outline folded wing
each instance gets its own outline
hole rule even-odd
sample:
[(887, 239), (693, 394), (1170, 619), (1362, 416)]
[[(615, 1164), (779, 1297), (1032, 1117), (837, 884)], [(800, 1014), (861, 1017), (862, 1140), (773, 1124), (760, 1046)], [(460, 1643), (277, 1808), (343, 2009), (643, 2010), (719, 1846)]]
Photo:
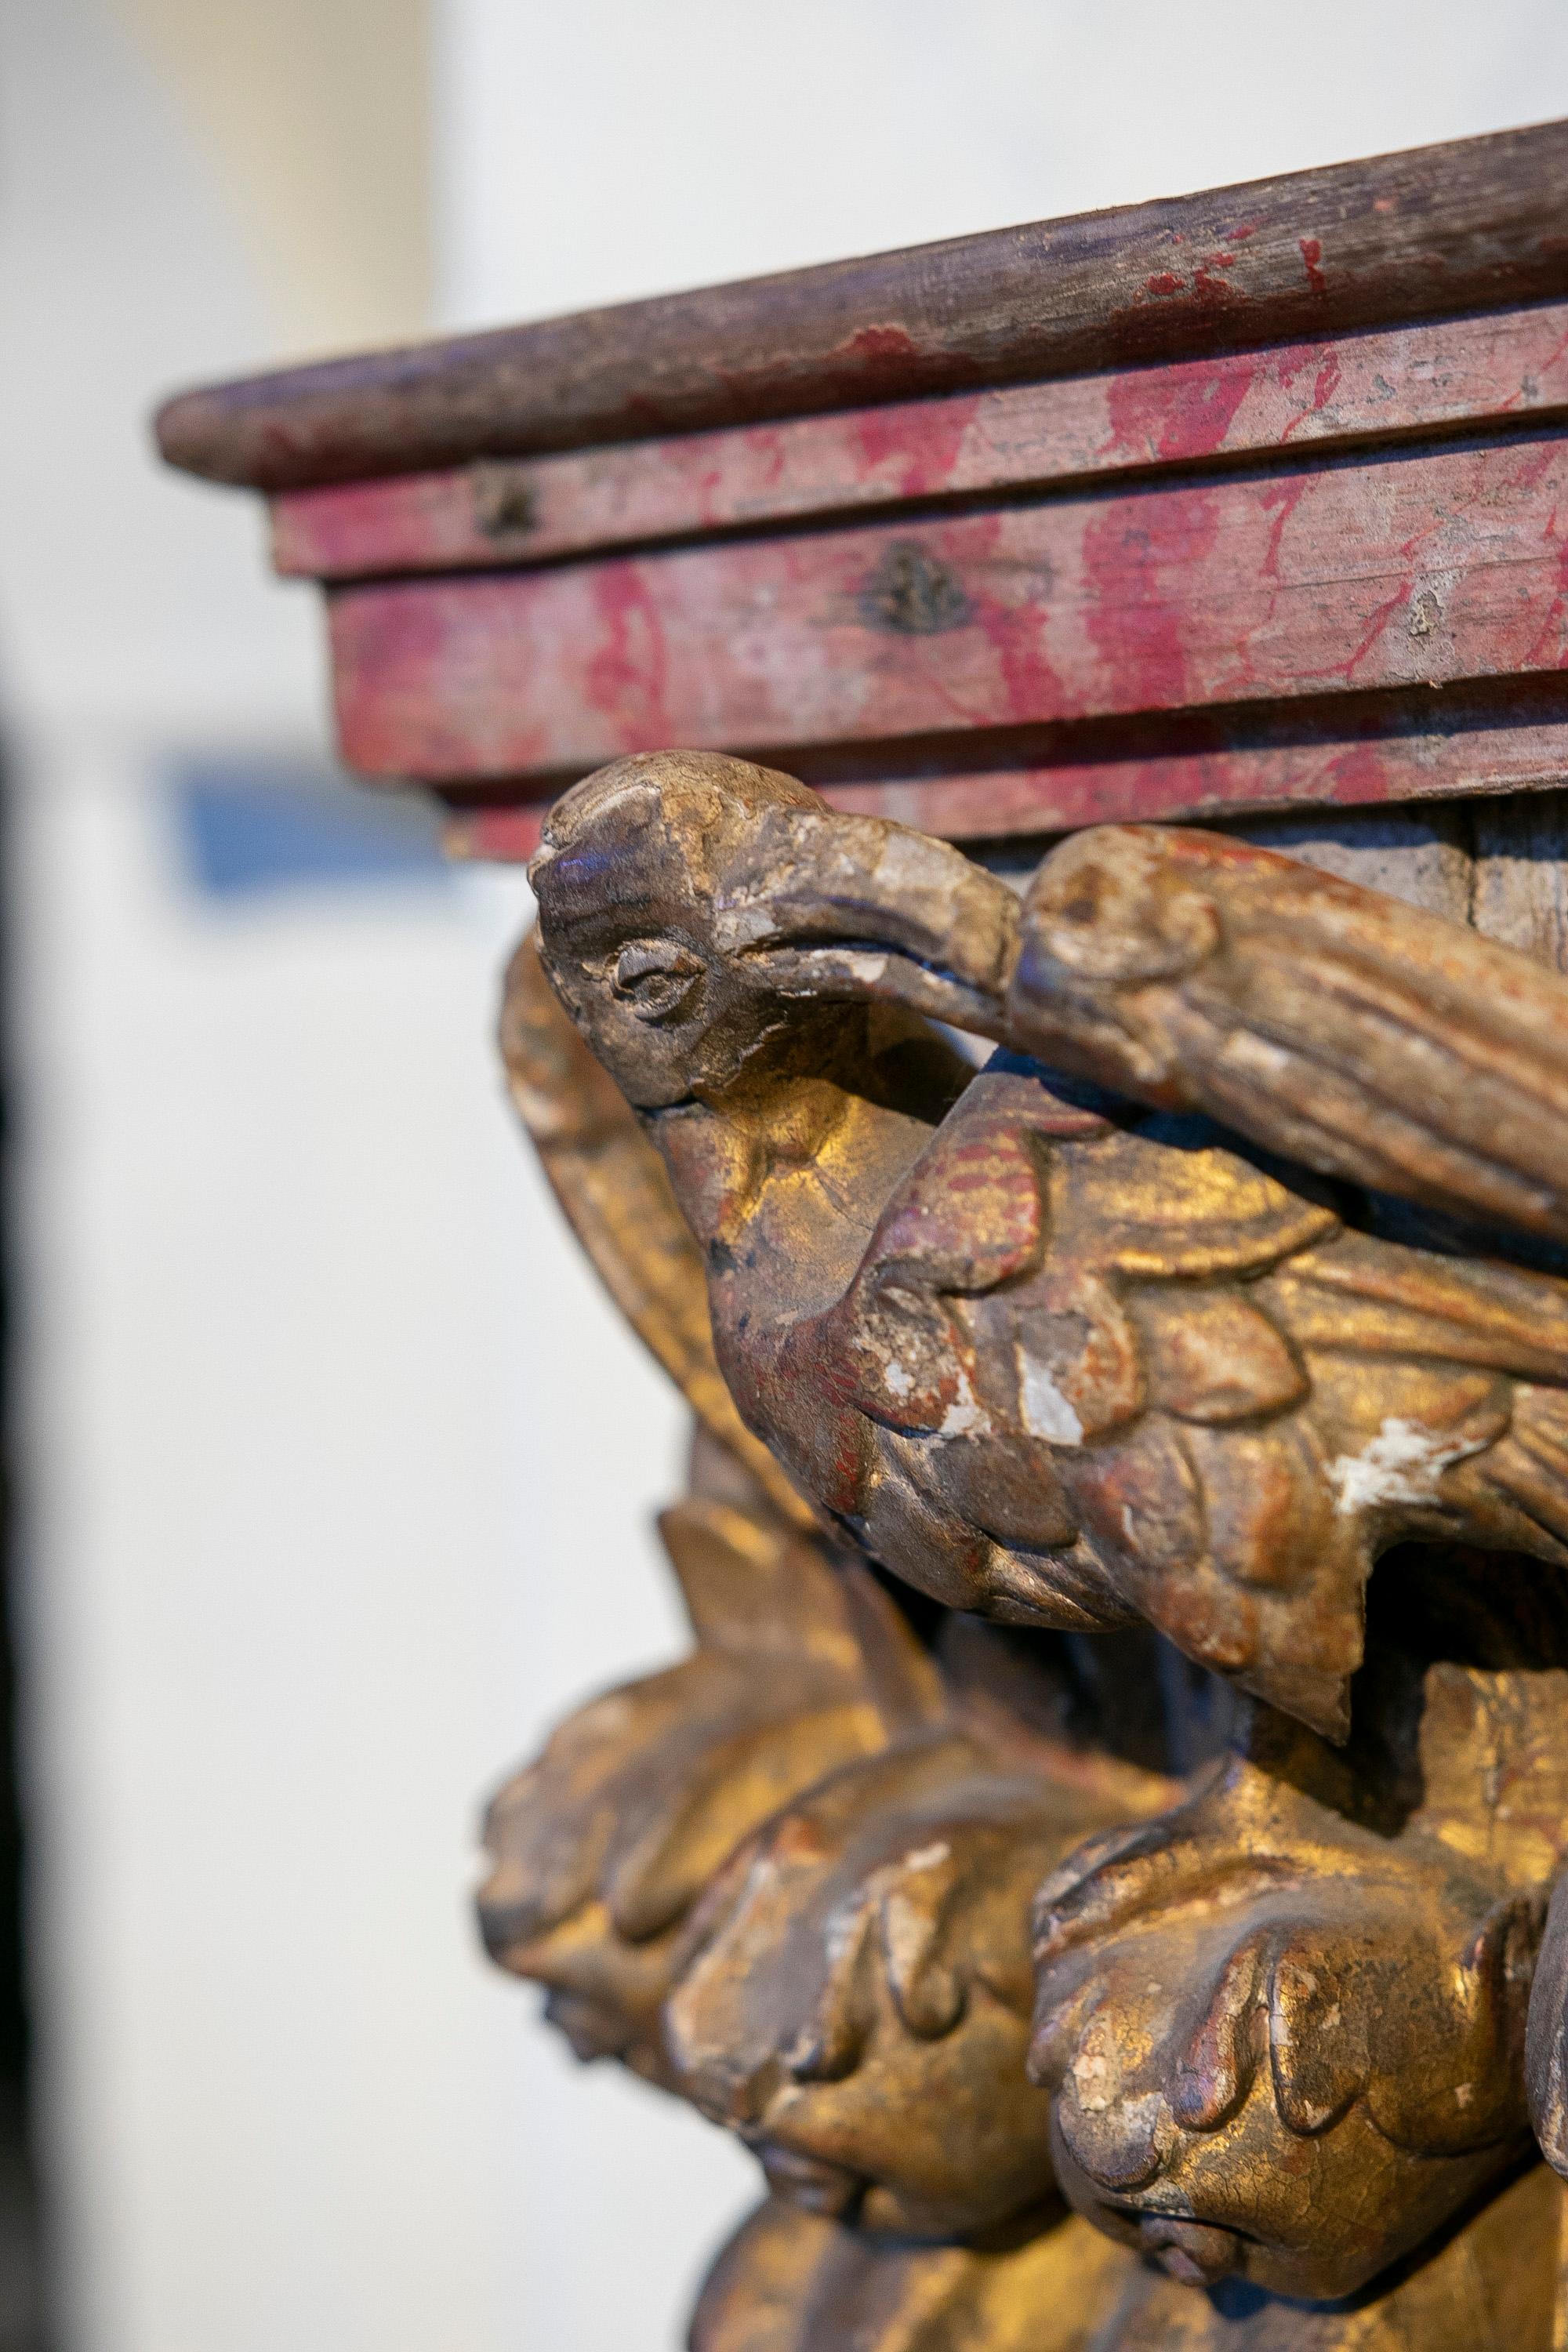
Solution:
[(1073, 836), (1044, 861), (1026, 897), (1020, 958), (1008, 992), (1008, 1033), (1018, 1049), (1158, 1106), (1203, 1109), (1263, 1146), (1318, 1170), (1455, 1213), (1568, 1240), (1568, 981), (1461, 926), (1285, 857), (1215, 834), (1184, 829), (1101, 827)]

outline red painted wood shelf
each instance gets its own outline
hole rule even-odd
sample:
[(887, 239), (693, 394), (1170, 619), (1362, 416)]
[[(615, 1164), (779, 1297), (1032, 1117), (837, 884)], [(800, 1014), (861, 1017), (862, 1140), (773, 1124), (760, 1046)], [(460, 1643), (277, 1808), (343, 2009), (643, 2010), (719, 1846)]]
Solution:
[(343, 757), (367, 778), (426, 782), (450, 803), (470, 852), (525, 856), (555, 793), (618, 751), (678, 744), (743, 751), (790, 767), (841, 805), (879, 810), (961, 839), (1052, 832), (1089, 822), (1537, 789), (1568, 779), (1568, 124), (1525, 131), (187, 393), (158, 420), (171, 462), (269, 494), (278, 569), (325, 585)]

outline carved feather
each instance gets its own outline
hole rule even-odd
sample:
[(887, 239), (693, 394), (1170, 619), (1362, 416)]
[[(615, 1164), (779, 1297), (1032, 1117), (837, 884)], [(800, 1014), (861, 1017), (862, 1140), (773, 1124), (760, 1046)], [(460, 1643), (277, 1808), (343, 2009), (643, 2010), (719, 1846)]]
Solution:
[(1008, 1033), (1018, 1047), (1153, 1104), (1205, 1110), (1255, 1141), (1321, 1171), (1450, 1212), (1568, 1240), (1568, 981), (1466, 928), (1269, 851), (1205, 831), (1106, 826), (1075, 835), (1046, 859), (1026, 894), (1020, 957), (1007, 997)]
[[(876, 1558), (941, 1601), (1016, 1622), (1085, 1630), (1149, 1621), (1198, 1661), (1338, 1737), (1362, 1650), (1364, 1587), (1379, 1552), (1410, 1537), (1526, 1552), (1568, 1565), (1568, 1286), (1515, 1265), (1447, 1258), (1347, 1228), (1322, 1175), (1568, 1238), (1568, 983), (1469, 932), (1292, 861), (1207, 834), (1110, 828), (1076, 837), (1047, 857), (1023, 906), (949, 845), (825, 810), (788, 779), (710, 757), (672, 753), (618, 762), (559, 803), (537, 874), (548, 968), (574, 1019), (645, 1118), (706, 1255), (718, 1361), (748, 1425)], [(943, 1116), (930, 1089), (891, 1088), (871, 1046), (872, 1020), (916, 1000), (1010, 1046)], [(1117, 1091), (1091, 1108), (1047, 1062)]]

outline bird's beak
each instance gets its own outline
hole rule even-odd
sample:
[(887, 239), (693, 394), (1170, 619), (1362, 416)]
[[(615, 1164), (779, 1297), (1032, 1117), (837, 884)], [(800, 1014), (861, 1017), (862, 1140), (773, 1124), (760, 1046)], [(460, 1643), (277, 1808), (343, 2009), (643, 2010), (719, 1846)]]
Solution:
[(1018, 911), (1012, 891), (951, 845), (883, 820), (796, 806), (770, 808), (729, 863), (716, 901), (717, 929), (724, 950), (765, 971), (770, 985), (784, 996), (886, 1001), (994, 1040), (1005, 1035), (1004, 999), (1018, 955)]

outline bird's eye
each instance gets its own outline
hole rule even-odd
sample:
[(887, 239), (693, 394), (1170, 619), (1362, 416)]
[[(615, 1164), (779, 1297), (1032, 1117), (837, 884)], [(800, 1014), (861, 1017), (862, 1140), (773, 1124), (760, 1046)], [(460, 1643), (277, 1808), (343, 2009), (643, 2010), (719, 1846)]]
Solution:
[(613, 992), (640, 1021), (658, 1023), (673, 1017), (686, 1004), (706, 969), (700, 958), (680, 943), (655, 940), (630, 941), (620, 950), (612, 979)]

